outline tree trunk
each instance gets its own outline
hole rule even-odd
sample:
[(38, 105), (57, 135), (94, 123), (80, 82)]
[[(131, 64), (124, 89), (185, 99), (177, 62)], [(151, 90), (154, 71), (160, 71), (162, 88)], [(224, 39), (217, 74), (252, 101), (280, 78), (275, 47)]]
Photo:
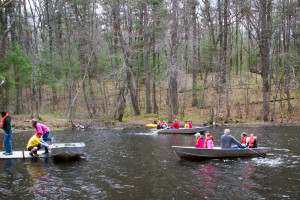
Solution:
[(54, 66), (53, 49), (53, 44), (54, 40), (53, 33), (53, 28), (54, 24), (52, 23), (52, 19), (56, 17), (53, 16), (52, 6), (53, 8), (52, 1), (53, 0), (49, 0), (45, 1), (45, 6), (47, 14), (47, 21), (49, 37), (49, 47), (50, 63), (51, 79), (52, 98), (52, 102), (53, 108), (54, 109), (58, 102), (56, 91), (56, 87), (55, 85), (56, 81), (55, 74)]
[(131, 98), (131, 102), (134, 110), (135, 115), (140, 115), (140, 111), (138, 107), (138, 100), (136, 95), (135, 90), (133, 83), (132, 76), (132, 65), (130, 59), (130, 53), (126, 44), (126, 42), (123, 38), (123, 37), (120, 26), (120, 15), (119, 0), (117, 0), (113, 2), (113, 15), (117, 15), (115, 16), (114, 25), (115, 29), (119, 38), (120, 43), (123, 54), (124, 60), (125, 60), (126, 70), (127, 80), (127, 84), (129, 88)]
[(197, 65), (198, 67), (197, 60), (197, 28), (196, 17), (197, 19), (196, 12), (196, 6), (195, 2), (189, 2), (193, 5), (191, 5), (192, 15), (192, 30), (193, 34), (192, 34), (193, 52), (193, 77), (192, 94), (192, 106), (196, 106), (198, 105), (197, 94), (197, 79), (196, 81), (197, 75)]
[(148, 15), (147, 2), (145, 1), (143, 2), (144, 12), (144, 28), (143, 32), (144, 36), (144, 55), (145, 73), (146, 92), (146, 113), (151, 113), (151, 102), (150, 81), (149, 63), (149, 59), (148, 57), (149, 53), (148, 44), (149, 37), (148, 28)]
[(261, 60), (262, 68), (263, 90), (263, 119), (264, 121), (268, 121), (269, 109), (269, 100), (268, 100), (270, 95), (269, 86), (270, 82), (269, 81), (269, 72), (270, 66), (269, 61), (270, 41), (270, 37), (271, 19), (270, 21), (271, 15), (270, 17), (271, 11), (271, 0), (267, 0), (265, 1), (261, 1), (260, 4), (261, 13), (260, 14), (260, 40)]

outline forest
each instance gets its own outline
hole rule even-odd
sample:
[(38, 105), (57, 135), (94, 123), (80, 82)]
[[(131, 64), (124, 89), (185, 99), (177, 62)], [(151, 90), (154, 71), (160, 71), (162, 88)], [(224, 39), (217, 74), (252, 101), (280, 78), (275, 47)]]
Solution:
[(296, 0), (75, 0), (0, 0), (0, 81), (5, 80), (0, 87), (0, 108), (14, 115), (40, 119), (50, 114), (55, 118), (65, 118), (69, 124), (78, 119), (96, 119), (104, 121), (121, 121), (132, 119), (136, 121), (143, 117), (147, 120), (159, 118), (171, 122), (176, 118), (193, 120), (194, 122), (233, 121), (253, 121), (270, 122), (286, 118), (300, 119), (299, 104), (300, 92), (299, 88), (300, 44), (299, 26), (300, 16), (300, 3)]

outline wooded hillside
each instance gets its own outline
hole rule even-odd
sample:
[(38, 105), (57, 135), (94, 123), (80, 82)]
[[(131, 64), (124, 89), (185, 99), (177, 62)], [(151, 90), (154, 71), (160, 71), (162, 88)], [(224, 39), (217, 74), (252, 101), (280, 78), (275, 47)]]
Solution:
[(136, 0), (129, 1), (119, 0), (0, 0), (0, 66), (1, 70), (0, 78), (6, 82), (0, 87), (0, 108), (16, 115), (29, 114), (36, 119), (43, 113), (63, 114), (70, 122), (75, 119), (82, 118), (123, 121), (124, 116), (136, 116), (153, 113), (170, 122), (176, 117), (183, 119), (189, 117), (197, 121), (215, 121), (227, 119), (244, 119), (272, 121), (282, 115), (299, 116), (299, 68), (300, 64), (299, 1), (295, 0)]

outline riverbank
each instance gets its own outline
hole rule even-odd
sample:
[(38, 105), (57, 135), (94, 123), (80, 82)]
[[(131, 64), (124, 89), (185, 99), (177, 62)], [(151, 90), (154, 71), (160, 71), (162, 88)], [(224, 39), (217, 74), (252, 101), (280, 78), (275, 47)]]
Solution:
[[(111, 121), (106, 121), (98, 119), (78, 119), (73, 121), (73, 123), (68, 123), (67, 119), (62, 116), (59, 117), (50, 115), (41, 115), (40, 122), (46, 125), (52, 130), (78, 129), (92, 129), (111, 128), (115, 128), (136, 127), (145, 128), (147, 124), (151, 124), (155, 121), (164, 118), (157, 115), (147, 115), (132, 117), (128, 117), (123, 120), (123, 122)], [(300, 122), (299, 118), (283, 118), (277, 120), (273, 122), (265, 122), (257, 120), (246, 120), (240, 119), (232, 120), (232, 122), (222, 121), (216, 122), (214, 125), (210, 122), (204, 122), (192, 121), (194, 126), (207, 126), (214, 127), (212, 126), (221, 127), (250, 127), (273, 126), (300, 126)], [(12, 126), (14, 130), (18, 130), (22, 131), (26, 130), (30, 131), (34, 129), (31, 126), (30, 119), (30, 115), (12, 115)], [(184, 120), (179, 118), (180, 126), (183, 127)], [(170, 126), (173, 123), (169, 123)]]

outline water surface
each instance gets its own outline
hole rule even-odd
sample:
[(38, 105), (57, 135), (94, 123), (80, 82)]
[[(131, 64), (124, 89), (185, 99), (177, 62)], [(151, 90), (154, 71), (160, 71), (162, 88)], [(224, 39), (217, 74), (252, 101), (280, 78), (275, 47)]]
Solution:
[[(209, 159), (197, 161), (180, 160), (172, 150), (171, 145), (194, 145), (194, 136), (186, 135), (159, 135), (155, 131), (142, 133), (124, 133), (120, 130), (67, 131), (60, 131), (50, 133), (56, 138), (56, 142), (84, 142), (86, 146), (84, 159), (68, 162), (59, 162), (52, 159), (16, 159), (0, 160), (0, 199), (107, 199), (237, 199), (298, 199), (300, 194), (300, 169), (299, 165), (300, 157), (299, 127), (261, 127), (259, 128), (231, 128), (232, 135), (239, 139), (241, 132), (255, 133), (258, 137), (258, 146), (270, 147), (270, 151), (265, 158), (247, 158)], [(13, 133), (13, 150), (20, 150), (25, 147), (32, 133)], [(216, 128), (207, 130), (214, 136), (215, 145), (219, 146), (223, 129)]]

